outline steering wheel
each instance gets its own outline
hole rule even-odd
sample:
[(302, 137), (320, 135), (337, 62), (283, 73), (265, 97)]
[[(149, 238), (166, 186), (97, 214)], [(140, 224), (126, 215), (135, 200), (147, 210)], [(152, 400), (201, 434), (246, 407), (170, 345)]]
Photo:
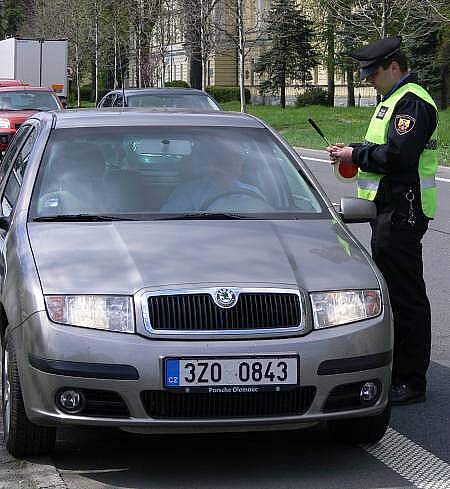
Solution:
[(208, 199), (200, 205), (200, 211), (205, 211), (215, 202), (220, 199), (225, 198), (232, 195), (245, 195), (263, 202), (267, 204), (266, 200), (256, 191), (249, 189), (244, 189), (238, 188), (223, 192)]

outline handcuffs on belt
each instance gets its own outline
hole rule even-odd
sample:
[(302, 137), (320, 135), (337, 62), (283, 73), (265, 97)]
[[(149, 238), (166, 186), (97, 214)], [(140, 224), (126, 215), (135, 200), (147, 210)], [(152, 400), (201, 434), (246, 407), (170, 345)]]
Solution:
[(409, 212), (408, 223), (412, 226), (416, 225), (415, 224), (415, 217), (413, 205), (413, 200), (414, 202), (415, 196), (413, 191), (411, 188), (406, 192), (405, 197), (406, 199), (409, 203)]

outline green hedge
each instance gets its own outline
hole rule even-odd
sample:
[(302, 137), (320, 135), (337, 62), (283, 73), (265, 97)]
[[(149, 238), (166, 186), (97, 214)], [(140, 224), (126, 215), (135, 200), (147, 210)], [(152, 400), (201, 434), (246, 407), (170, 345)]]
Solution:
[[(83, 101), (87, 101), (94, 102), (94, 98), (91, 94), (92, 89), (90, 85), (85, 85), (80, 87), (80, 99)], [(73, 105), (77, 99), (77, 95), (76, 86), (72, 85), (70, 91), (69, 96), (69, 100)], [(100, 89), (98, 93), (98, 101), (100, 101), (106, 93), (107, 93), (112, 89)]]
[[(206, 90), (210, 95), (216, 99), (219, 103), (232, 101), (236, 100), (240, 101), (240, 92), (239, 87), (212, 86), (208, 86)], [(245, 88), (245, 97), (246, 103), (249, 103), (251, 98), (250, 90), (247, 88)]]
[(296, 101), (295, 105), (298, 107), (304, 107), (310, 105), (322, 105), (327, 106), (328, 102), (327, 91), (317, 87), (312, 87), (306, 89), (303, 94), (298, 95)]
[(174, 80), (165, 83), (165, 87), (173, 87), (186, 88), (190, 88), (190, 86), (186, 81), (182, 80)]

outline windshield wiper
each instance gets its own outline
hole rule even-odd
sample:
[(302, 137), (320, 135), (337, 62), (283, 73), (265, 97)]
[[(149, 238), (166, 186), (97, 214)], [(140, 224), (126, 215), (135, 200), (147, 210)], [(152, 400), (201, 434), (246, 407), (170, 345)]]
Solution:
[(136, 220), (128, 217), (108, 215), (79, 214), (59, 214), (61, 215), (49, 216), (44, 216), (32, 218), (34, 222), (59, 222), (88, 222), (111, 221), (131, 221)]
[(194, 212), (175, 214), (169, 214), (155, 217), (156, 220), (193, 220), (197, 219), (201, 220), (205, 220), (209, 219), (213, 220), (236, 219), (253, 219), (254, 217), (248, 215), (237, 213), (229, 212), (225, 213), (221, 213), (205, 212), (199, 211), (201, 212)]

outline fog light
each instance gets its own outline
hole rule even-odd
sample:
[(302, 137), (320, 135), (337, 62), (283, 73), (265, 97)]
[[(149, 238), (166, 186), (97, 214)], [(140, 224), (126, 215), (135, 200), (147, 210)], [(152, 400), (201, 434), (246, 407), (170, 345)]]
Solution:
[(79, 412), (83, 409), (85, 404), (85, 400), (84, 395), (80, 391), (73, 389), (68, 389), (60, 392), (57, 397), (57, 401), (59, 405), (62, 410), (72, 414)]
[(360, 400), (365, 403), (374, 401), (376, 398), (378, 394), (378, 386), (373, 382), (367, 382), (362, 385), (360, 392)]

